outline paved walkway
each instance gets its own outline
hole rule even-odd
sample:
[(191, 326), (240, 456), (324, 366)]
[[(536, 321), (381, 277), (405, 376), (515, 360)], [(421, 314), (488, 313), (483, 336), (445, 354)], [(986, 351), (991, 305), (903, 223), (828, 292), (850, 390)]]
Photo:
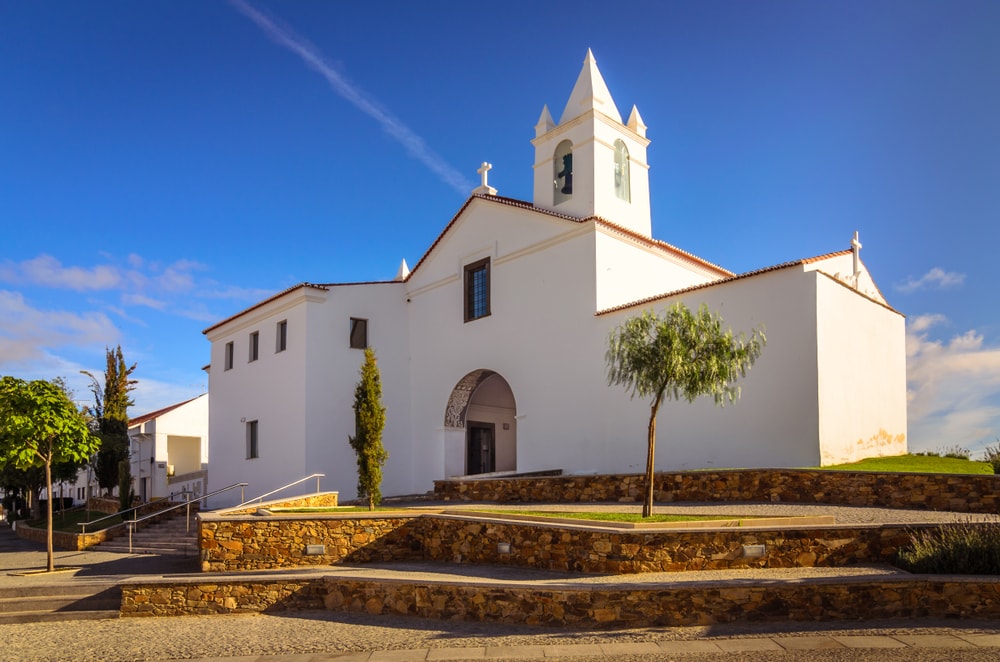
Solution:
[[(795, 623), (617, 630), (556, 630), (516, 625), (450, 622), (326, 612), (108, 620), (0, 625), (0, 660), (170, 660), (300, 662), (327, 660), (502, 660), (570, 657), (579, 662), (608, 658), (631, 660), (676, 659), (726, 653), (728, 659), (773, 660), (805, 659), (816, 662), (850, 659), (894, 660), (997, 659), (1000, 654), (1000, 626), (999, 622), (914, 620), (855, 623)], [(197, 573), (197, 560), (151, 555), (56, 551), (56, 567), (74, 566), (80, 569), (51, 575), (22, 574), (45, 566), (44, 546), (19, 539), (6, 527), (0, 527), (0, 588), (101, 581), (116, 582), (135, 576), (150, 577)], [(566, 575), (501, 567), (395, 564), (317, 569), (319, 573), (438, 579), (444, 574), (454, 581), (531, 581), (537, 583), (666, 582), (784, 578), (822, 574), (894, 574), (900, 571), (890, 568), (748, 570), (701, 573), (666, 573), (621, 577)], [(760, 504), (674, 504), (656, 507), (658, 512), (694, 512), (776, 516), (834, 514), (839, 524), (968, 520), (968, 515), (880, 509)], [(607, 509), (626, 510), (632, 506), (583, 504), (534, 506), (523, 507), (542, 510)]]

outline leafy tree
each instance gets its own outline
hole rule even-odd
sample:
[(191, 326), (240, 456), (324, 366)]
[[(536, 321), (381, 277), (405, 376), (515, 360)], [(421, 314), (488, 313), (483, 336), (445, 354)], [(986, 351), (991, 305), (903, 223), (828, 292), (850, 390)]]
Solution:
[(658, 410), (664, 399), (684, 399), (691, 403), (700, 395), (713, 395), (718, 406), (735, 401), (741, 394), (735, 380), (743, 377), (758, 357), (766, 341), (762, 328), (753, 330), (749, 339), (742, 333), (735, 337), (731, 330), (723, 331), (723, 319), (703, 305), (694, 314), (682, 303), (674, 303), (661, 318), (651, 310), (628, 319), (610, 333), (606, 355), (609, 385), (621, 385), (630, 391), (630, 396), (652, 397), (647, 438), (648, 443), (643, 517), (652, 516), (656, 418)]
[(92, 419), (92, 429), (100, 437), (101, 443), (94, 467), (100, 488), (107, 494), (120, 483), (119, 469), (123, 460), (129, 460), (128, 416), (127, 409), (134, 404), (129, 393), (135, 388), (136, 381), (130, 378), (137, 364), (127, 367), (120, 345), (113, 350), (107, 348), (103, 390), (100, 382), (90, 372), (81, 371), (91, 379), (91, 390), (95, 399), (95, 404), (88, 412)]
[(97, 448), (98, 442), (91, 434), (82, 414), (59, 386), (50, 382), (39, 380), (28, 382), (5, 375), (0, 381), (0, 466), (12, 465), (21, 469), (44, 466), (47, 492), (47, 565), (49, 573), (54, 570), (52, 535), (52, 468), (55, 463), (85, 461)]
[(355, 413), (356, 434), (348, 439), (356, 454), (358, 467), (358, 495), (362, 498), (367, 498), (370, 511), (381, 501), (380, 485), (382, 480), (382, 467), (389, 457), (382, 444), (382, 434), (385, 423), (385, 409), (381, 406), (382, 389), (375, 354), (373, 348), (366, 348), (364, 361), (360, 370), (361, 378), (356, 387), (353, 409)]

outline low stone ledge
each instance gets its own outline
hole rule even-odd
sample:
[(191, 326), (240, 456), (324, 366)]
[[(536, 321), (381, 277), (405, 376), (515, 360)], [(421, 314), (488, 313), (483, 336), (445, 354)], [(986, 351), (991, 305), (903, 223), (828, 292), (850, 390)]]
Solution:
[(623, 627), (682, 626), (748, 622), (848, 620), (895, 618), (1000, 618), (1000, 578), (917, 576), (870, 578), (781, 579), (756, 582), (706, 582), (680, 585), (552, 587), (510, 583), (417, 582), (394, 579), (365, 580), (315, 574), (311, 576), (231, 577), (215, 582), (198, 578), (122, 584), (122, 617), (163, 616), (290, 611), (306, 609), (457, 620), (566, 627)]
[[(656, 473), (654, 479), (654, 500), (659, 503), (682, 502), (737, 502), (804, 503), (986, 513), (1000, 513), (1000, 476), (992, 475), (840, 471), (797, 469), (733, 469), (727, 470)], [(485, 479), (465, 478), (434, 481), (434, 495), (440, 500), (520, 503), (599, 502), (642, 503), (645, 478), (642, 474), (615, 474), (611, 475), (569, 475), (549, 477), (514, 477)]]

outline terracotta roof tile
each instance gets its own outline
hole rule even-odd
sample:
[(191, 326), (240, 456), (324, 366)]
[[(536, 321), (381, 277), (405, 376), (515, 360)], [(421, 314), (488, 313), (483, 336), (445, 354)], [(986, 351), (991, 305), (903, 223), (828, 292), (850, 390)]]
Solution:
[[(844, 250), (813, 257), (778, 264), (722, 279), (663, 293), (595, 312), (595, 316), (600, 316), (617, 312), (631, 308), (643, 306), (648, 304), (695, 291), (757, 276), (767, 273), (821, 261), (851, 253), (851, 250)], [(856, 293), (894, 312), (898, 312), (892, 307), (857, 290), (851, 289)], [(841, 282), (827, 274), (820, 272), (835, 282)], [(840, 283), (846, 287), (846, 284)]]
[(128, 425), (129, 428), (139, 425), (159, 417), (195, 400), (205, 394), (203, 394), (187, 400), (137, 417), (136, 417), (129, 420)]
[(213, 330), (252, 311), (280, 298), (285, 295), (301, 288), (310, 288), (322, 290), (327, 290), (328, 286), (304, 282), (288, 288), (273, 295), (241, 311), (222, 320), (203, 330), (203, 334), (208, 334)]

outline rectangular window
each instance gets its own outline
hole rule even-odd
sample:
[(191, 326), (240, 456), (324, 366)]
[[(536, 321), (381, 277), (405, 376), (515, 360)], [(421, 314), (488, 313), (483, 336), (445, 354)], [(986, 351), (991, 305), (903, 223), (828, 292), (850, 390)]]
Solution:
[(350, 347), (356, 349), (364, 349), (368, 347), (368, 320), (352, 317), (350, 320)]
[(224, 366), (224, 370), (229, 370), (233, 368), (234, 358), (234, 342), (228, 342), (225, 346)]
[(249, 357), (248, 361), (251, 362), (258, 360), (259, 350), (259, 332), (255, 331), (249, 335)]
[(276, 353), (279, 352), (285, 351), (287, 347), (287, 320), (284, 320), (277, 323), (276, 334)]
[(485, 258), (465, 266), (464, 271), (464, 318), (466, 322), (485, 317), (490, 315), (490, 258)]
[(246, 459), (255, 459), (259, 457), (258, 436), (258, 421), (256, 420), (246, 422)]

